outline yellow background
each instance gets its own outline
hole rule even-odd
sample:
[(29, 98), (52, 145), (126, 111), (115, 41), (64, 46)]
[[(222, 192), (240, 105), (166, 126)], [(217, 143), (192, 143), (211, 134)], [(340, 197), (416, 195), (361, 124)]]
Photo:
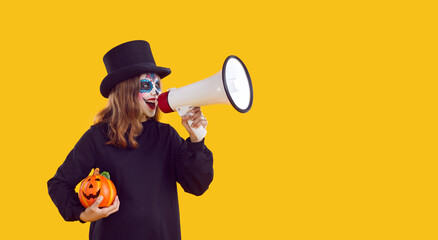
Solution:
[[(179, 87), (205, 78), (219, 71), (225, 58), (231, 54), (239, 56), (246, 64), (253, 81), (255, 100), (250, 112), (242, 115), (226, 105), (204, 106), (203, 110), (209, 122), (206, 144), (214, 153), (215, 178), (207, 192), (199, 198), (179, 191), (183, 239), (437, 239), (437, 39), (437, 8), (433, 1), (222, 1), (26, 1), (2, 3), (0, 9), (1, 31), (0, 50), (1, 158), (0, 239), (87, 239), (89, 224), (64, 222), (48, 195), (46, 184), (77, 141), (92, 123), (94, 116), (107, 103), (99, 92), (99, 85), (106, 72), (101, 58), (109, 49), (125, 41), (143, 39), (150, 42), (157, 65), (172, 68), (172, 74), (163, 80), (164, 88)], [(172, 124), (183, 137), (187, 137), (177, 113), (162, 116), (162, 121)]]

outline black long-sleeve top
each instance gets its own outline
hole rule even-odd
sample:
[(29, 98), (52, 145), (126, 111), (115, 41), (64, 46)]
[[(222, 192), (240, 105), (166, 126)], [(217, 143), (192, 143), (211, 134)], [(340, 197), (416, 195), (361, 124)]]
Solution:
[(93, 125), (80, 139), (57, 171), (54, 177), (48, 181), (49, 194), (65, 221), (76, 221), (85, 209), (80, 202), (74, 187), (90, 173), (91, 169), (98, 167), (102, 171), (109, 171), (111, 179), (115, 185), (120, 202), (119, 211), (107, 217), (91, 223), (89, 237), (94, 240), (129, 239), (157, 239), (172, 240), (181, 239), (178, 199), (176, 182), (178, 182), (186, 192), (196, 195), (201, 195), (207, 190), (213, 178), (213, 159), (211, 151), (204, 145), (204, 141), (197, 143), (191, 143), (189, 138), (185, 142), (170, 125), (150, 120), (143, 122), (143, 132), (136, 139), (139, 144), (138, 148), (134, 149), (130, 148), (124, 149), (105, 144), (108, 140), (106, 133), (109, 125), (102, 123)]

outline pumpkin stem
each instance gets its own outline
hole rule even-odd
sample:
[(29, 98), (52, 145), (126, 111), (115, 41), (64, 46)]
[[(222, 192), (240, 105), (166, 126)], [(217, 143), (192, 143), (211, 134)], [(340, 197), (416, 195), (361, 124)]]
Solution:
[(94, 171), (93, 175), (99, 175), (100, 173), (100, 169), (99, 168), (95, 168)]

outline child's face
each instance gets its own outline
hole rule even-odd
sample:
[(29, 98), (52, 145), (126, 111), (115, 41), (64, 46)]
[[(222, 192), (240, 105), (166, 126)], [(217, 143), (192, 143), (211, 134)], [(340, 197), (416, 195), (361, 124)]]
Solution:
[(150, 118), (154, 116), (156, 112), (158, 95), (161, 93), (160, 82), (160, 78), (157, 74), (153, 73), (145, 73), (140, 75), (140, 86), (139, 99), (140, 105), (146, 116)]

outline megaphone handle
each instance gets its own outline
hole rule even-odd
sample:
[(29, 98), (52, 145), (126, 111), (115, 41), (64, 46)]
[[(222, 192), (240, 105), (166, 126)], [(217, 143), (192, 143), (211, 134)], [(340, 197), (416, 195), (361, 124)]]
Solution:
[[(198, 140), (202, 140), (206, 135), (207, 134), (207, 130), (201, 125), (201, 126), (197, 128), (191, 127), (191, 125), (193, 122), (192, 120), (188, 120), (188, 123), (190, 127), (195, 134), (198, 139)], [(178, 113), (181, 117), (185, 115), (190, 112), (193, 107), (191, 106), (183, 106), (185, 107), (180, 107), (176, 109)]]

